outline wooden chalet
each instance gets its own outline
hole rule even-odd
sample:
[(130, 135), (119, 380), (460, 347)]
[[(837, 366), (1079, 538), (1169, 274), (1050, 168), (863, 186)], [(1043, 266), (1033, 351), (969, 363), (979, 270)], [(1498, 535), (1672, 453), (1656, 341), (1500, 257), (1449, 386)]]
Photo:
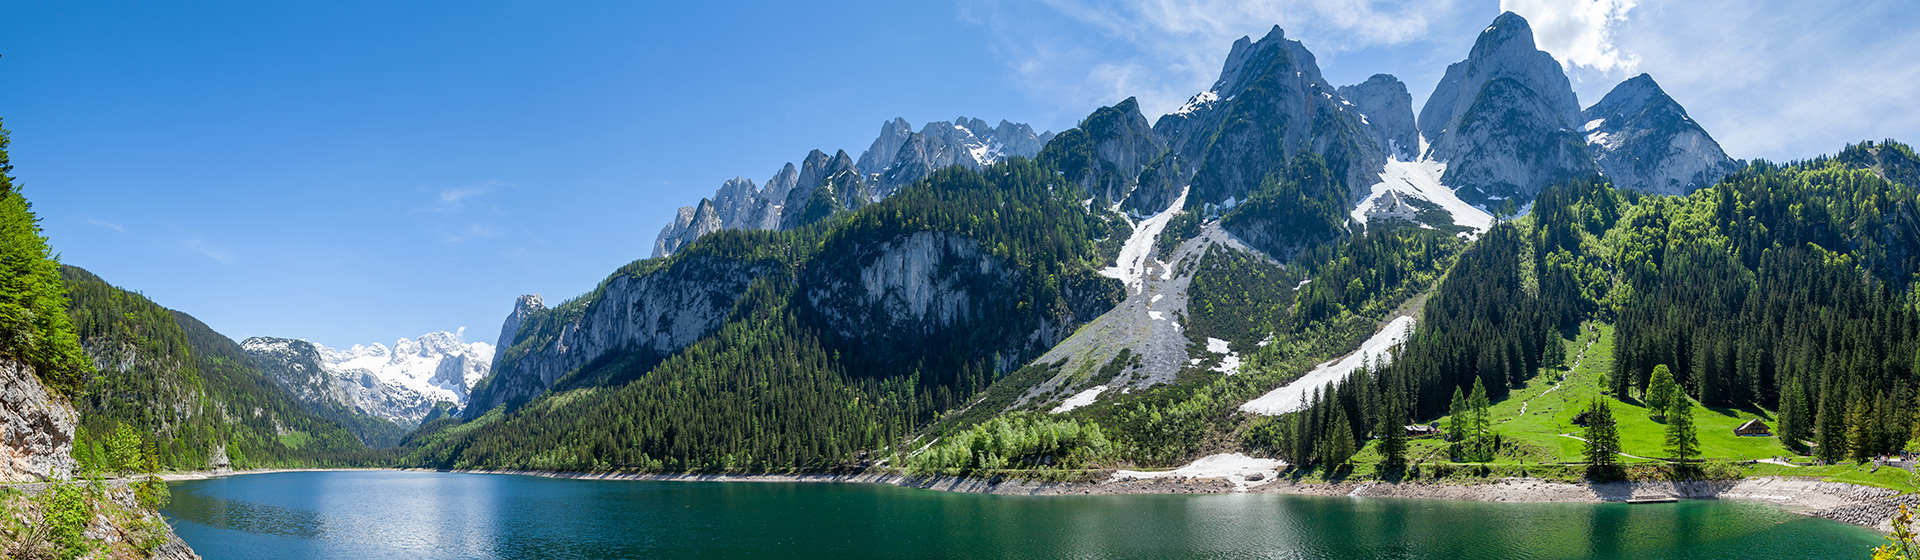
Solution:
[(1746, 422), (1735, 428), (1734, 432), (1737, 436), (1750, 437), (1769, 437), (1773, 435), (1769, 427), (1757, 418)]

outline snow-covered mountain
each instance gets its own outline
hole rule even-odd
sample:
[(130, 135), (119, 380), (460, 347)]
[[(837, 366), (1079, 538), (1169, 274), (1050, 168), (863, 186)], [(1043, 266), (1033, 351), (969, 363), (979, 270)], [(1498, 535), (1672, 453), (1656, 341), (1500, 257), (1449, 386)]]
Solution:
[(464, 328), (454, 332), (441, 331), (425, 334), (414, 340), (401, 338), (392, 346), (376, 343), (338, 350), (303, 340), (266, 337), (248, 338), (241, 345), (261, 365), (262, 369), (310, 406), (342, 407), (362, 415), (385, 418), (403, 426), (417, 425), (440, 401), (465, 406), (472, 386), (487, 374), (495, 351), (490, 343), (462, 341)]
[(982, 119), (961, 116), (952, 121), (929, 122), (916, 132), (907, 121), (899, 118), (883, 123), (878, 138), (856, 159), (841, 151), (831, 155), (815, 149), (797, 166), (789, 162), (762, 185), (740, 177), (726, 181), (713, 197), (679, 209), (675, 219), (658, 233), (652, 256), (665, 257), (706, 234), (725, 229), (790, 229), (811, 223), (823, 217), (879, 200), (943, 167), (959, 164), (975, 170), (1010, 157), (1033, 157), (1054, 136), (1052, 132), (1036, 133), (1029, 125), (1004, 121), (992, 126)]

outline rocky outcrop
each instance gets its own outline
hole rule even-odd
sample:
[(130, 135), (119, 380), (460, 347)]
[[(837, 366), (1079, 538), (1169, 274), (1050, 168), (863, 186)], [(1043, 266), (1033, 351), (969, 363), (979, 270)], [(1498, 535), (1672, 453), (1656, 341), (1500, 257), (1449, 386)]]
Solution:
[[(1131, 97), (1115, 105), (1098, 109), (1074, 128), (1057, 135), (1040, 154), (1040, 160), (1058, 169), (1070, 180), (1080, 184), (1104, 208), (1126, 199), (1143, 180), (1142, 174), (1150, 166), (1162, 160), (1167, 151), (1163, 142), (1154, 135), (1152, 127), (1140, 110), (1136, 99)], [(1152, 174), (1144, 178), (1150, 184), (1159, 184)]]
[[(1196, 95), (1184, 107), (1157, 120), (1152, 128), (1177, 158), (1176, 169), (1191, 182), (1187, 204), (1192, 207), (1246, 200), (1267, 177), (1281, 169), (1298, 153), (1310, 152), (1321, 156), (1349, 190), (1347, 199), (1361, 198), (1386, 160), (1386, 150), (1371, 139), (1364, 128), (1361, 112), (1335, 95), (1337, 90), (1323, 79), (1314, 57), (1300, 42), (1287, 39), (1277, 25), (1259, 42), (1244, 37), (1235, 42), (1224, 64), (1220, 78), (1210, 90)], [(1157, 190), (1140, 189), (1144, 196), (1171, 201), (1167, 191), (1178, 192), (1179, 182)], [(1143, 212), (1158, 212), (1155, 206), (1129, 202), (1128, 208)]]
[(838, 274), (825, 268), (813, 276), (807, 290), (808, 301), (827, 318), (827, 322), (839, 335), (851, 338), (872, 338), (907, 332), (925, 334), (974, 319), (976, 304), (992, 298), (997, 291), (1011, 289), (1018, 278), (998, 259), (986, 254), (977, 242), (959, 235), (922, 231), (867, 247), (851, 260), (859, 264), (855, 274)]
[(702, 255), (676, 260), (663, 267), (636, 273), (619, 273), (605, 282), (596, 292), (554, 308), (546, 308), (538, 296), (522, 296), (503, 326), (500, 357), (490, 374), (475, 385), (463, 415), (473, 419), (500, 405), (517, 406), (553, 387), (560, 379), (603, 357), (625, 354), (665, 357), (717, 329), (752, 282), (772, 269), (773, 264)]
[(1362, 123), (1370, 138), (1391, 157), (1404, 161), (1412, 161), (1420, 157), (1419, 133), (1412, 108), (1412, 99), (1404, 83), (1390, 74), (1377, 74), (1362, 83), (1338, 88), (1338, 95), (1361, 113)]
[(830, 156), (819, 150), (811, 151), (799, 166), (788, 163), (762, 186), (738, 177), (727, 181), (713, 196), (693, 206), (681, 207), (655, 239), (653, 257), (669, 256), (700, 237), (724, 229), (790, 229), (882, 199), (946, 166), (960, 165), (977, 170), (1010, 157), (1034, 157), (1054, 135), (1050, 133), (1036, 133), (1029, 125), (1002, 120), (994, 126), (981, 119), (960, 117), (953, 121), (930, 122), (916, 132), (904, 118), (883, 122), (878, 138), (855, 160), (842, 151)]
[(1450, 65), (1420, 114), (1417, 125), (1428, 144), (1426, 157), (1449, 164), (1442, 179), (1469, 203), (1484, 204), (1511, 198), (1524, 203), (1553, 181), (1593, 176), (1599, 171), (1580, 133), (1580, 108), (1565, 73), (1551, 55), (1536, 48), (1530, 26), (1523, 17), (1507, 11), (1481, 33), (1466, 60)]
[(1656, 194), (1681, 195), (1714, 183), (1735, 169), (1736, 165), (1702, 127), (1647, 74), (1641, 74), (1618, 85), (1597, 103), (1582, 113), (1582, 130), (1603, 174), (1617, 187)]
[(63, 398), (49, 391), (39, 380), (29, 365), (0, 357), (0, 430), (4, 430), (0, 435), (0, 482), (30, 482), (71, 478), (77, 464), (71, 455), (78, 415), (74, 408)]

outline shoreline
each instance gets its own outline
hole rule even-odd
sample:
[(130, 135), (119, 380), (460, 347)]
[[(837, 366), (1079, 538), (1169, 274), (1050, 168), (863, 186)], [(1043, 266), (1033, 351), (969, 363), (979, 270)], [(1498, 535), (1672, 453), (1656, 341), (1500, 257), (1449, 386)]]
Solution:
[(1920, 508), (1920, 494), (1904, 495), (1891, 489), (1789, 477), (1768, 476), (1714, 481), (1576, 483), (1517, 477), (1457, 482), (1292, 482), (1272, 475), (1182, 476), (1176, 471), (1115, 471), (1103, 480), (1088, 482), (1052, 482), (952, 476), (915, 476), (898, 473), (726, 474), (592, 473), (509, 469), (299, 468), (221, 472), (203, 471), (160, 475), (168, 482), (271, 473), (375, 471), (519, 475), (581, 480), (686, 482), (778, 482), (880, 484), (937, 491), (998, 495), (1056, 496), (1075, 495), (1189, 494), (1258, 493), (1400, 499), (1428, 499), (1498, 503), (1623, 503), (1630, 499), (1733, 500), (1763, 504), (1794, 513), (1848, 523), (1886, 533), (1891, 532), (1890, 518), (1900, 505)]

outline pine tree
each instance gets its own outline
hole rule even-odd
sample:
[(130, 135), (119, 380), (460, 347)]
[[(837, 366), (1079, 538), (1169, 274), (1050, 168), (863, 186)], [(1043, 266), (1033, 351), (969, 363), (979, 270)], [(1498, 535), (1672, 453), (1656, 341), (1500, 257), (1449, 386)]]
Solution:
[(1449, 441), (1458, 442), (1465, 441), (1468, 431), (1469, 419), (1468, 410), (1465, 398), (1460, 388), (1456, 386), (1449, 409), (1449, 418), (1447, 428)]
[(1652, 374), (1648, 385), (1643, 393), (1649, 416), (1655, 419), (1660, 419), (1666, 416), (1668, 407), (1672, 405), (1674, 401), (1673, 395), (1678, 392), (1678, 387), (1671, 372), (1667, 366), (1663, 364), (1655, 367)]
[(1816, 419), (1815, 431), (1816, 441), (1819, 447), (1816, 453), (1818, 458), (1827, 463), (1837, 463), (1847, 456), (1847, 440), (1843, 415), (1840, 411), (1839, 396), (1827, 396), (1822, 399)]
[(1847, 415), (1847, 435), (1849, 458), (1858, 463), (1863, 463), (1875, 455), (1877, 450), (1874, 435), (1874, 416), (1872, 408), (1865, 399), (1861, 398), (1854, 401)]
[(1666, 450), (1673, 458), (1684, 461), (1698, 456), (1700, 452), (1697, 430), (1694, 422), (1692, 402), (1685, 395), (1681, 395), (1668, 406), (1666, 437)]
[(1469, 428), (1471, 433), (1471, 439), (1468, 449), (1468, 454), (1474, 462), (1487, 462), (1492, 460), (1493, 452), (1490, 419), (1490, 403), (1484, 384), (1476, 378), (1472, 394), (1468, 401)]
[(1385, 466), (1392, 471), (1405, 467), (1407, 442), (1405, 427), (1407, 419), (1398, 402), (1389, 402), (1383, 409), (1383, 417), (1376, 424), (1376, 435), (1379, 439), (1379, 452), (1383, 456)]
[(1595, 397), (1588, 409), (1588, 421), (1584, 435), (1587, 442), (1585, 446), (1585, 456), (1588, 463), (1597, 468), (1608, 468), (1617, 464), (1617, 454), (1621, 451), (1618, 438), (1617, 423), (1613, 416), (1610, 405), (1605, 397)]
[(5, 128), (0, 128), (0, 356), (19, 359), (32, 365), (42, 382), (71, 396), (81, 391), (85, 376), (91, 369), (91, 363), (83, 354), (67, 312), (68, 302), (57, 259), (40, 232), (38, 219), (10, 175), (12, 168), (7, 150), (10, 140)]
[(1334, 406), (1333, 418), (1328, 428), (1329, 432), (1327, 442), (1322, 449), (1322, 463), (1327, 470), (1331, 472), (1347, 465), (1355, 451), (1351, 426), (1344, 411), (1344, 407)]

